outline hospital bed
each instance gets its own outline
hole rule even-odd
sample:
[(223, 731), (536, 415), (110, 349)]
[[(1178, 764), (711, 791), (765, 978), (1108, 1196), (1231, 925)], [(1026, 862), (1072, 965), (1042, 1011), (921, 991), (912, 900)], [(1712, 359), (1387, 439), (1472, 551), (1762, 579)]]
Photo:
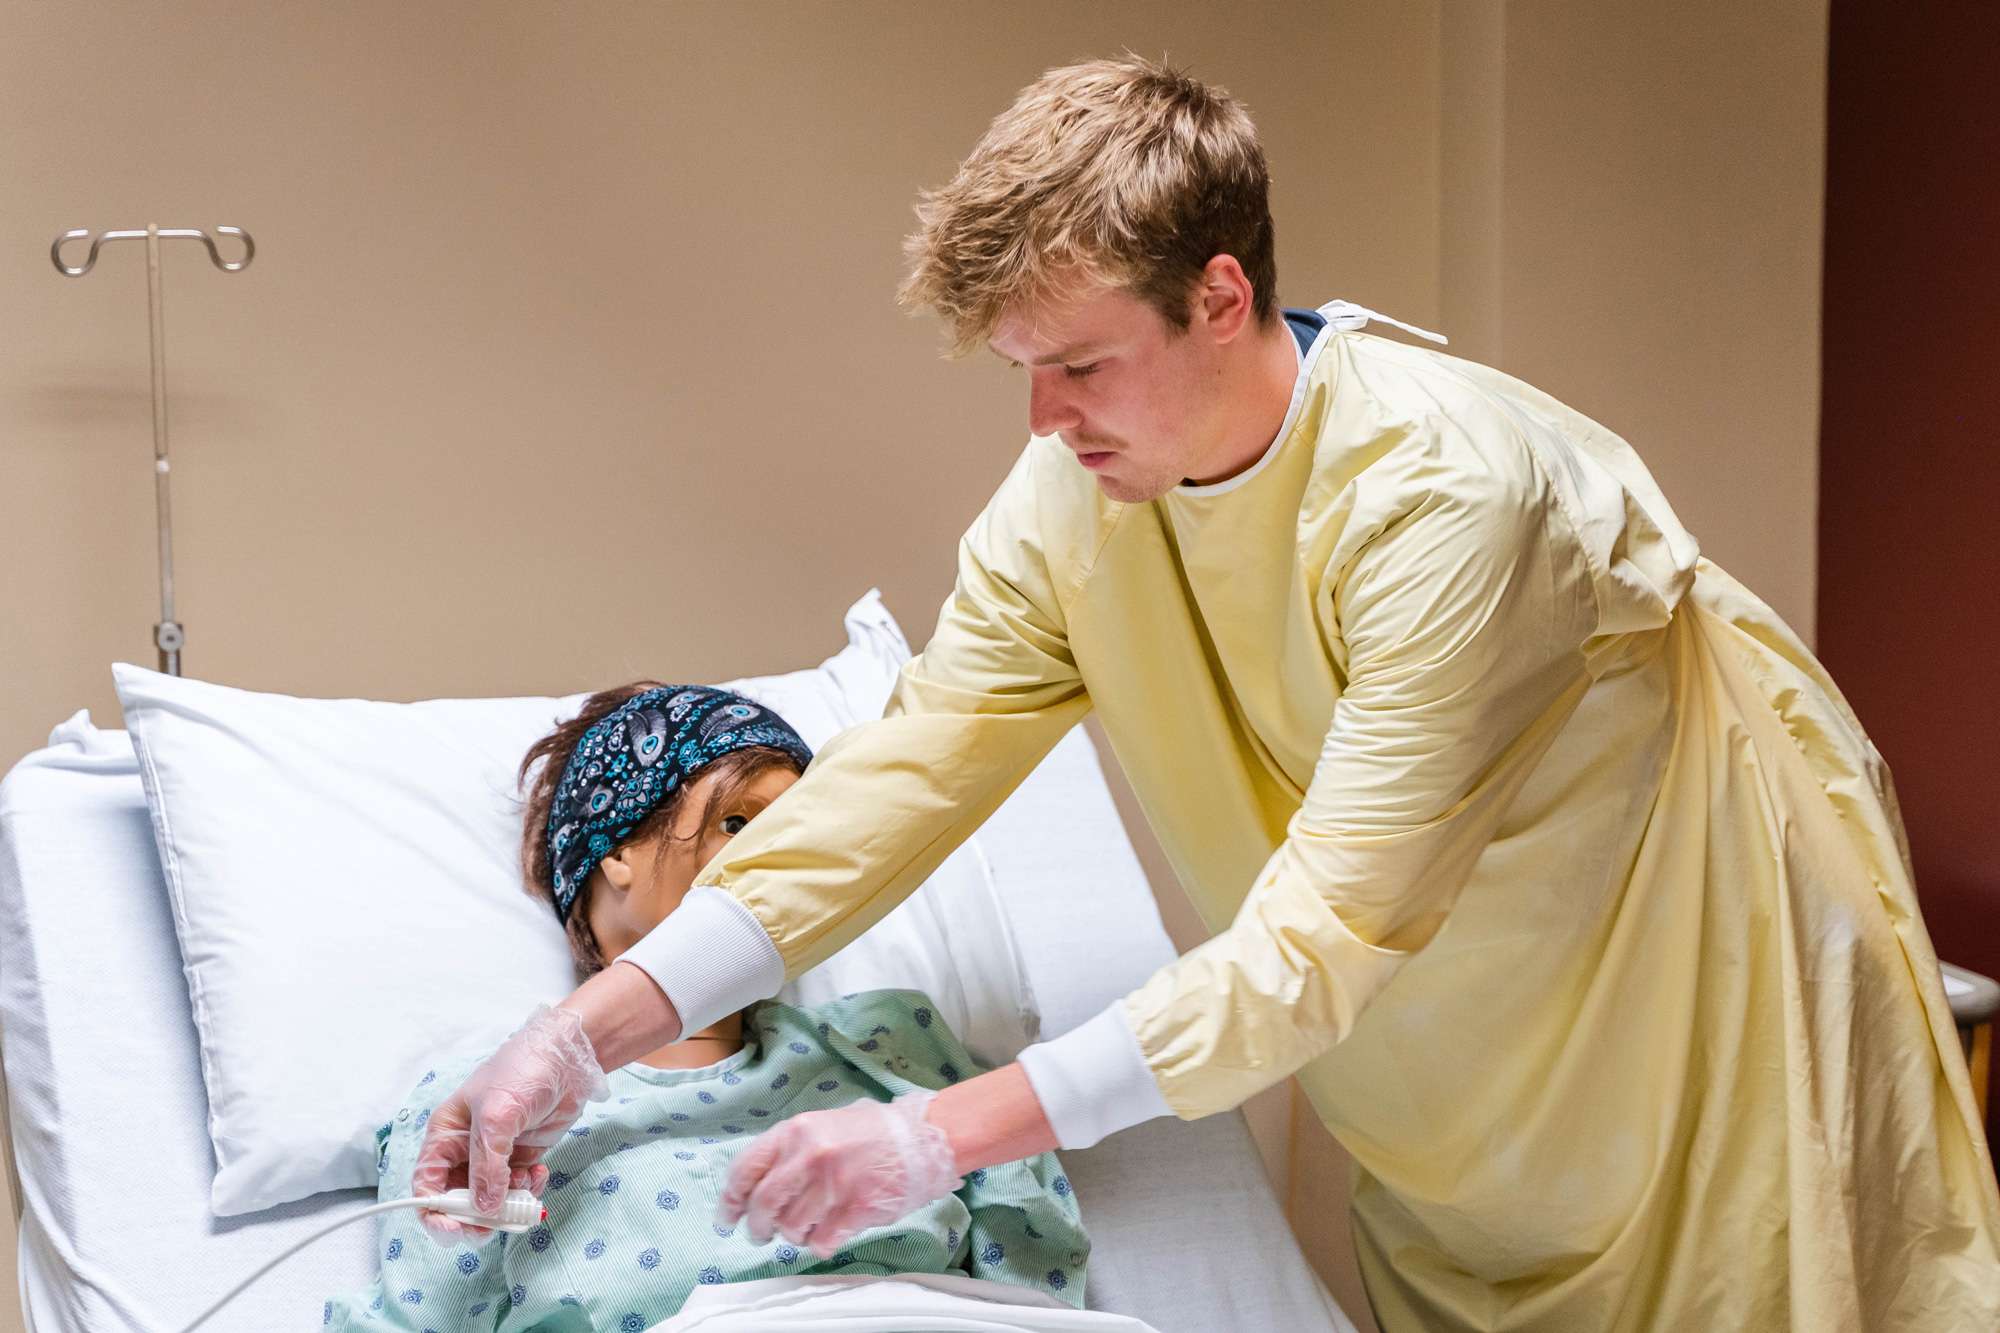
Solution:
[[(176, 1330), (243, 1275), (311, 1231), (374, 1200), (370, 1189), (326, 1193), (237, 1218), (214, 1217), (208, 1195), (214, 1164), (189, 997), (137, 766), (125, 732), (93, 728), (82, 714), (61, 729), (63, 743), (26, 757), (0, 784), (0, 1046), (6, 1076), (9, 1168), (18, 1170), (20, 1299), (30, 1333)], [(1273, 1330), (1314, 1333), (1353, 1329), (1306, 1264), (1267, 1181), (1241, 1115), (1231, 1113), (1192, 1123), (1156, 1120), (1064, 1158), (1093, 1240), (1088, 1292), (1091, 1307), (1134, 1316), (1162, 1330)], [(1033, 984), (1045, 1034), (1064, 1032), (1143, 979), (1172, 954), (1146, 881), (1120, 823), (1089, 737), (1080, 729), (1065, 739), (980, 833)], [(373, 1224), (362, 1221), (291, 1257), (205, 1327), (260, 1332), (317, 1326), (323, 1297), (360, 1288), (374, 1277)]]

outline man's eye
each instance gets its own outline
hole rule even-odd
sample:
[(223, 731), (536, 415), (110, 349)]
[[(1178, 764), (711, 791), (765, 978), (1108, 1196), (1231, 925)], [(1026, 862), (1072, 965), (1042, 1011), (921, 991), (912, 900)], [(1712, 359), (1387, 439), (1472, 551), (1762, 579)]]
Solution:
[(741, 831), (749, 821), (746, 816), (738, 815), (728, 815), (720, 823), (721, 829), (728, 835), (733, 836)]
[(1090, 363), (1082, 366), (1064, 366), (1065, 373), (1069, 378), (1076, 379), (1085, 378), (1099, 370), (1099, 363)]

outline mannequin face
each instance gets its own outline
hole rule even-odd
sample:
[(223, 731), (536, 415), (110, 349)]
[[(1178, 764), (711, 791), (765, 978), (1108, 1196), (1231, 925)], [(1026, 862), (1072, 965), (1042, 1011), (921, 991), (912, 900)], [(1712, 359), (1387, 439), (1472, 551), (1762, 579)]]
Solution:
[(599, 862), (586, 907), (586, 919), (608, 964), (675, 911), (688, 892), (696, 876), (739, 830), (793, 784), (800, 775), (786, 768), (774, 768), (757, 775), (735, 798), (716, 807), (706, 825), (698, 828), (718, 776), (713, 771), (699, 775), (686, 790), (674, 817), (671, 837), (661, 833), (631, 840)]

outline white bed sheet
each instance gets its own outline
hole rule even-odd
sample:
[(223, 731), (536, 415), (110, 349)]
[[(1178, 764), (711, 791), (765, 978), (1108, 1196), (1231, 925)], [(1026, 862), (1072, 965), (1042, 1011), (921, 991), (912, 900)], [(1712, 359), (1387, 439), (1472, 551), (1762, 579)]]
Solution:
[(871, 1333), (937, 1333), (944, 1329), (973, 1333), (1160, 1333), (1134, 1317), (1102, 1311), (1076, 1310), (1048, 1295), (956, 1274), (913, 1274), (900, 1276), (798, 1275), (695, 1288), (678, 1314), (655, 1325), (645, 1333), (831, 1333), (864, 1329)]
[[(24, 1199), (19, 1256), (25, 1309), (34, 1333), (174, 1330), (272, 1253), (374, 1197), (369, 1190), (328, 1194), (241, 1218), (217, 1219), (207, 1209), (213, 1158), (205, 1133), (205, 1103), (184, 979), (135, 764), (125, 735), (74, 720), (58, 730), (70, 743), (28, 757), (0, 785), (0, 1017), (13, 1139)], [(1222, 1328), (1310, 1333), (1351, 1329), (1304, 1262), (1265, 1179), (1241, 1116), (1229, 1114), (1190, 1124), (1157, 1120), (1064, 1158), (1093, 1238), (1090, 1306), (1139, 1317), (1167, 1333)], [(982, 836), (1052, 1035), (1073, 1027), (1145, 976), (1172, 953), (1086, 734), (1075, 731), (989, 822)], [(207, 1326), (220, 1333), (316, 1327), (325, 1295), (362, 1286), (373, 1276), (373, 1224), (362, 1221), (290, 1258)]]

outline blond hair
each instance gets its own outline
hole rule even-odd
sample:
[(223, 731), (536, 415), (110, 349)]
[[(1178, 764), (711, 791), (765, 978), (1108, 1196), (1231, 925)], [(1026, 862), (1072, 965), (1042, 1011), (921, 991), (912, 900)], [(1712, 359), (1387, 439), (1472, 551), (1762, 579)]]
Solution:
[(1275, 260), (1266, 163), (1250, 115), (1230, 94), (1171, 67), (1130, 55), (1053, 69), (1028, 86), (994, 122), (948, 184), (922, 193), (915, 210), (920, 224), (903, 245), (912, 267), (897, 296), (906, 307), (933, 307), (950, 323), (953, 357), (977, 349), (1010, 308), (1057, 298), (1078, 279), (1120, 287), (1152, 305), (1176, 331), (1188, 328), (1191, 298), (1206, 264), (1219, 253), (1234, 256), (1253, 286), (1253, 311), (1261, 324), (1275, 318)]

